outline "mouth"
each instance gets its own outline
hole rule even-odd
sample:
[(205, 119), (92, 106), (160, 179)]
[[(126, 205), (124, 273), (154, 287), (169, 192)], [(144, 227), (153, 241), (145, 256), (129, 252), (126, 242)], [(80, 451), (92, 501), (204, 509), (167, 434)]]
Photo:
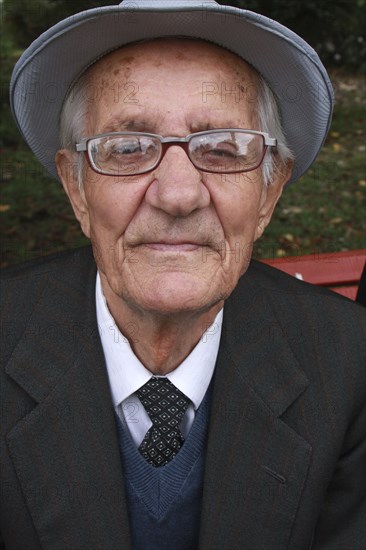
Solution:
[(188, 242), (184, 241), (185, 242), (152, 242), (144, 243), (143, 246), (149, 249), (162, 252), (188, 252), (197, 250), (203, 246), (202, 244), (192, 242)]

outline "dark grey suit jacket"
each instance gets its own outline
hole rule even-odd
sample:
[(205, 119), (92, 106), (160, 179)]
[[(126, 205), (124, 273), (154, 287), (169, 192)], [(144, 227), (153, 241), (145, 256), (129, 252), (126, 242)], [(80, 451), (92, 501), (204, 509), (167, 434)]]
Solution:
[[(366, 549), (365, 474), (366, 337), (364, 309), (335, 294), (308, 285), (254, 261), (225, 305), (223, 331), (214, 378), (214, 389), (207, 450), (200, 538), (200, 550), (306, 550), (312, 549), (359, 550)], [(82, 249), (5, 272), (2, 304), (5, 318), (3, 329), (4, 342), (1, 381), (3, 411), (2, 428), (2, 534), (4, 547), (9, 550), (114, 550), (131, 548), (122, 469), (109, 387), (96, 319), (94, 292), (96, 269), (90, 249)]]

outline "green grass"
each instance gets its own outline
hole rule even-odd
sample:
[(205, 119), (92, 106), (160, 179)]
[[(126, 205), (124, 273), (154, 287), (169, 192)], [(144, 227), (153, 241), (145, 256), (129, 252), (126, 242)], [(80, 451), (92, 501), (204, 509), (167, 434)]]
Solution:
[[(255, 257), (274, 257), (366, 248), (366, 186), (365, 163), (366, 152), (365, 141), (365, 94), (364, 83), (360, 77), (340, 77), (332, 75), (336, 82), (337, 100), (332, 127), (324, 147), (315, 164), (301, 180), (284, 191), (269, 227), (255, 248)], [(60, 185), (47, 175), (29, 150), (24, 145), (2, 148), (0, 216), (2, 234), (1, 263), (3, 267), (42, 255), (79, 246), (87, 242), (83, 236)]]

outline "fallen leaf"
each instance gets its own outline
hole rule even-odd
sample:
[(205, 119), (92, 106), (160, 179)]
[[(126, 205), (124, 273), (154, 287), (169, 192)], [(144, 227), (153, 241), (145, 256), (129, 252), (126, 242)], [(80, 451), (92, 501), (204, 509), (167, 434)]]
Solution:
[(358, 185), (361, 187), (366, 187), (366, 180), (364, 179), (362, 179), (358, 181)]
[(0, 212), (5, 212), (7, 211), (12, 207), (8, 204), (0, 204)]
[(334, 217), (336, 218), (332, 218), (329, 223), (335, 225), (343, 222), (343, 218), (339, 217)]
[(336, 138), (340, 137), (340, 133), (336, 131), (332, 131), (331, 133), (330, 131), (330, 136)]
[(339, 151), (340, 153), (341, 148), (342, 148), (340, 144), (338, 143), (334, 143), (332, 146), (334, 152), (338, 153)]
[(284, 208), (282, 211), (285, 215), (290, 213), (293, 214), (297, 214), (302, 212), (302, 208), (297, 206), (291, 206), (287, 208)]
[(282, 257), (286, 256), (286, 251), (283, 249), (277, 249), (276, 254), (277, 257)]
[(12, 178), (13, 177), (11, 172), (4, 171), (3, 173), (2, 171), (2, 179), (4, 182), (7, 181), (11, 180)]

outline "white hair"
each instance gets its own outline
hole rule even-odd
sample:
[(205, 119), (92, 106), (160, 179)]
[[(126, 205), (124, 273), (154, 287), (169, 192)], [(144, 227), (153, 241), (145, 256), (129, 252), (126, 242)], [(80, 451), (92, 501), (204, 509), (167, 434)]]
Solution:
[[(265, 79), (259, 74), (259, 85), (257, 105), (258, 110), (257, 115), (260, 130), (269, 134), (269, 137), (277, 139), (277, 145), (275, 149), (268, 147), (262, 165), (262, 174), (265, 185), (270, 185), (273, 179), (277, 163), (277, 168), (279, 168), (278, 164), (284, 166), (290, 160), (294, 160), (294, 155), (287, 145), (285, 136), (282, 127), (279, 109), (275, 96)], [(276, 154), (278, 159), (276, 164)]]
[[(75, 153), (76, 155), (75, 145), (83, 138), (87, 125), (88, 104), (87, 95), (87, 88), (89, 79), (87, 70), (72, 86), (69, 91), (61, 111), (60, 120), (60, 130), (59, 135), (61, 147)], [(83, 153), (78, 153), (76, 166), (79, 189), (82, 187), (83, 175)]]
[[(277, 139), (277, 146), (274, 151), (272, 147), (268, 148), (261, 166), (264, 184), (271, 185), (276, 169), (286, 164), (289, 160), (295, 157), (287, 145), (281, 123), (279, 108), (274, 94), (265, 79), (257, 72), (259, 81), (257, 99), (257, 116), (260, 130), (268, 133), (270, 137)], [(86, 129), (88, 109), (88, 70), (72, 85), (63, 106), (60, 119), (60, 137), (61, 147), (75, 152), (75, 144), (85, 137), (84, 133)], [(83, 170), (83, 153), (79, 153), (76, 168), (79, 188), (82, 188)]]

